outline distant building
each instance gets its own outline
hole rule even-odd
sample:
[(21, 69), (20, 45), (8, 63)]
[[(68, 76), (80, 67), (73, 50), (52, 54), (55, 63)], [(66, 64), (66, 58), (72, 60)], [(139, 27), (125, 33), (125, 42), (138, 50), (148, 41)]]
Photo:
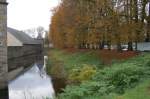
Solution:
[(138, 43), (137, 46), (137, 50), (140, 51), (150, 51), (150, 42), (140, 42), (142, 43)]
[(42, 39), (34, 39), (30, 37), (30, 36), (23, 32), (12, 28), (7, 28), (7, 38), (8, 54), (8, 69), (9, 71), (15, 69), (19, 67), (28, 67), (32, 65), (33, 63), (38, 62), (36, 63), (41, 63), (41, 65), (43, 61), (42, 57), (43, 59), (43, 43)]

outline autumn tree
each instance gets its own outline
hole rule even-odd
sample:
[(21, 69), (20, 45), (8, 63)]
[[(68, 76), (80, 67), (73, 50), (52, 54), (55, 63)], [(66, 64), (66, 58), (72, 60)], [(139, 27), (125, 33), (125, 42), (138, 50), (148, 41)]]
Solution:
[[(118, 52), (119, 51), (121, 51), (122, 47), (121, 49), (122, 44), (128, 44), (128, 50), (133, 50), (133, 44), (134, 42), (137, 46), (137, 42), (139, 42), (143, 40), (145, 32), (143, 32), (144, 29), (146, 24), (144, 20), (147, 20), (147, 40), (149, 40), (149, 30), (148, 28), (150, 23), (149, 19), (150, 13), (147, 17), (145, 9), (147, 4), (149, 4), (147, 0), (62, 0), (61, 4), (58, 7), (54, 9), (53, 14), (53, 15), (50, 27), (50, 33), (49, 33), (52, 39), (52, 41), (55, 47), (62, 48), (88, 48), (99, 49), (97, 48), (103, 49), (106, 44), (110, 50), (112, 45), (117, 45)], [(150, 12), (150, 8), (148, 11)]]

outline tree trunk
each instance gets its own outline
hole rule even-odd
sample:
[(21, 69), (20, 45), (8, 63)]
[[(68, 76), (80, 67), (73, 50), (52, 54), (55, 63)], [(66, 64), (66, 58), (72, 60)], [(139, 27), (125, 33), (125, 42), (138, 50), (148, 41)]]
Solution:
[[(135, 23), (138, 23), (139, 19), (138, 18), (139, 14), (137, 13), (139, 12), (138, 9), (138, 0), (134, 0), (134, 13), (135, 21), (134, 19)], [(139, 33), (140, 32), (136, 31), (135, 30), (136, 34), (135, 47), (134, 51), (135, 49), (137, 52), (137, 43), (139, 40)], [(133, 48), (132, 49), (133, 51)]]
[(121, 44), (119, 41), (117, 44), (117, 51), (121, 52), (122, 51)]
[(147, 31), (146, 38), (146, 42), (150, 42), (150, 0), (149, 2), (149, 9), (148, 10), (149, 14), (147, 20)]
[(82, 48), (85, 49), (86, 48), (85, 43), (83, 41)]
[(128, 51), (133, 51), (133, 44), (130, 40), (130, 42), (128, 42)]
[(134, 13), (135, 21), (137, 24), (138, 20), (138, 0), (134, 0)]
[(145, 11), (147, 0), (142, 0), (142, 9), (141, 20), (143, 24), (144, 22), (144, 20), (146, 16), (146, 12)]
[(137, 51), (137, 40), (135, 43), (135, 51)]
[(104, 49), (104, 41), (102, 41), (101, 43), (100, 41), (99, 47), (100, 49)]
[(87, 49), (91, 48), (90, 47), (89, 43), (87, 43)]
[(111, 41), (109, 41), (107, 42), (108, 48), (108, 50), (111, 50)]

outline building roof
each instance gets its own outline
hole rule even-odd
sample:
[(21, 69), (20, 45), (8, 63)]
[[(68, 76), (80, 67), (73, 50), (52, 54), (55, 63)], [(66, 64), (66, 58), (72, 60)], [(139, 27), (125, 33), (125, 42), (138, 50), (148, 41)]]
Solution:
[(7, 32), (11, 33), (12, 35), (16, 37), (16, 38), (24, 44), (41, 44), (42, 43), (41, 40), (37, 40), (31, 37), (25, 33), (21, 31), (8, 27), (7, 30)]

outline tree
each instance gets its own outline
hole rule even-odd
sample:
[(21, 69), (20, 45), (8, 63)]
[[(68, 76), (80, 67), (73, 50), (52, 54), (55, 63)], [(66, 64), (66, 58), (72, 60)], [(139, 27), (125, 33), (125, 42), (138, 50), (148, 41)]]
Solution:
[(50, 42), (49, 35), (48, 31), (45, 31), (45, 32), (44, 45), (48, 47), (49, 47)]
[(147, 27), (146, 40), (148, 42), (150, 42), (150, 0), (146, 3), (148, 3), (148, 9), (147, 13), (148, 11), (148, 16), (146, 18), (147, 23)]
[(42, 37), (43, 39), (43, 35), (45, 31), (45, 29), (41, 26), (40, 26), (36, 28), (36, 31), (38, 35), (37, 38), (41, 39)]
[(43, 35), (45, 32), (45, 31), (44, 27), (40, 26), (38, 27), (32, 28), (25, 30), (23, 30), (24, 32), (28, 34), (32, 37), (35, 38), (37, 38), (37, 36), (43, 37)]
[[(150, 23), (149, 18), (146, 18), (145, 10), (146, 5), (148, 1), (146, 0), (62, 0), (61, 4), (56, 8), (55, 7), (50, 27), (50, 33), (49, 33), (52, 39), (52, 41), (55, 47), (64, 48), (88, 48), (99, 49), (97, 48), (103, 49), (105, 44), (109, 45), (108, 46), (109, 51), (111, 49), (111, 45), (117, 45), (118, 52), (122, 50), (121, 45), (124, 44), (128, 44), (128, 50), (133, 50), (133, 43), (135, 42), (136, 44), (144, 38), (144, 32), (142, 32), (144, 28), (145, 23), (144, 20), (147, 19), (148, 24), (147, 25), (148, 28)], [(149, 37), (149, 30), (147, 33), (147, 37)]]

